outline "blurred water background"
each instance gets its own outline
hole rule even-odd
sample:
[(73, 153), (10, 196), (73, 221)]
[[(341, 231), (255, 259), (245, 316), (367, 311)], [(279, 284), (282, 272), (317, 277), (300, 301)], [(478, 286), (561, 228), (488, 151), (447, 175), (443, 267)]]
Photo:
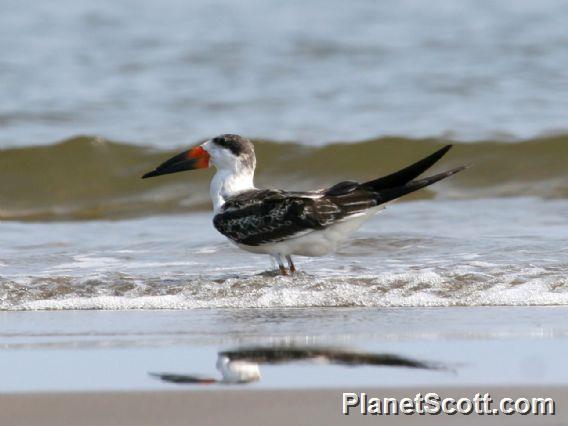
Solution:
[[(356, 1), (204, 1), (69, 1), (41, 2), (1, 0), (0, 25), (0, 308), (5, 309), (86, 309), (327, 306), (424, 306), (567, 303), (568, 112), (568, 3), (561, 1)], [(177, 175), (141, 182), (140, 175), (182, 148), (223, 132), (239, 133), (255, 139), (259, 160), (257, 185), (309, 190), (345, 179), (370, 179), (408, 164), (450, 141), (456, 145), (439, 168), (473, 162), (473, 168), (393, 207), (365, 226), (357, 238), (336, 254), (322, 259), (299, 260), (305, 275), (284, 282), (266, 275), (267, 259), (235, 250), (210, 225), (208, 182), (211, 172)]]

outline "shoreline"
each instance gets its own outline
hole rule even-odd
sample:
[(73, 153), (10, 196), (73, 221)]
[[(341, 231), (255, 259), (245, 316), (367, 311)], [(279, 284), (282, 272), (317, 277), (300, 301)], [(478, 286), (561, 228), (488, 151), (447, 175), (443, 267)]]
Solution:
[[(489, 424), (509, 425), (526, 424), (562, 424), (568, 420), (565, 408), (568, 403), (568, 386), (447, 386), (393, 387), (360, 389), (352, 386), (341, 389), (326, 389), (308, 390), (302, 389), (260, 390), (219, 388), (189, 390), (37, 393), (0, 394), (0, 411), (3, 424), (14, 426), (24, 425), (29, 426), (40, 425), (45, 426), (66, 424), (81, 425), (161, 425), (167, 419), (167, 425), (207, 425), (230, 424), (234, 425), (267, 424), (278, 426), (324, 424), (328, 425), (351, 424), (374, 424), (378, 422), (398, 425), (417, 424), (435, 425), (454, 424), (466, 425)], [(556, 404), (556, 413), (552, 415), (475, 415), (362, 415), (356, 410), (347, 416), (342, 413), (342, 392), (366, 392), (369, 396), (398, 398), (413, 397), (418, 393), (436, 392), (443, 398), (471, 398), (477, 393), (489, 393), (494, 400), (506, 397), (517, 398), (552, 397)]]

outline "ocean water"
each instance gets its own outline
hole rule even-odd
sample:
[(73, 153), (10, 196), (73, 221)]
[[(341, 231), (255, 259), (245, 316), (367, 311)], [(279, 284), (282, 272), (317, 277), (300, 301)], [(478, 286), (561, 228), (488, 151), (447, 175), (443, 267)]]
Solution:
[(566, 200), (543, 200), (530, 198), (469, 200), (426, 200), (392, 205), (361, 229), (350, 242), (334, 254), (320, 258), (296, 258), (301, 274), (290, 277), (275, 276), (268, 256), (247, 253), (233, 246), (212, 228), (210, 213), (156, 216), (147, 218), (113, 221), (82, 221), (49, 223), (7, 222), (2, 224), (2, 251), (0, 308), (9, 310), (50, 309), (151, 309), (396, 306), (559, 305), (568, 304), (568, 229), (566, 222), (568, 207)]
[[(157, 371), (213, 374), (217, 351), (248, 346), (336, 345), (448, 364), (448, 371), (407, 371), (362, 367), (345, 376), (345, 367), (263, 367), (263, 386), (329, 386), (341, 384), (508, 383), (567, 384), (568, 373), (558, 354), (566, 353), (565, 319), (568, 302), (568, 53), (568, 3), (560, 0), (363, 1), (226, 1), (139, 0), (84, 2), (65, 0), (30, 2), (5, 0), (0, 15), (0, 347), (0, 391), (159, 388), (170, 386), (147, 375)], [(300, 190), (321, 188), (346, 179), (368, 180), (404, 167), (451, 142), (454, 146), (432, 173), (468, 163), (468, 170), (396, 202), (364, 226), (336, 253), (320, 258), (295, 258), (301, 273), (292, 277), (277, 277), (268, 257), (239, 251), (213, 229), (208, 187), (212, 169), (142, 181), (139, 177), (175, 153), (214, 135), (230, 132), (253, 138), (258, 158), (256, 186)]]
[[(565, 121), (567, 95), (564, 2), (547, 1), (546, 5), (525, 1), (439, 3), (434, 7), (424, 1), (361, 2), (355, 7), (318, 2), (215, 2), (165, 1), (158, 14), (154, 2), (91, 3), (60, 1), (48, 4), (9, 2), (0, 17), (0, 94), (0, 193), (0, 309), (110, 309), (383, 306), (558, 305), (567, 304), (568, 131)], [(338, 253), (318, 259), (297, 259), (302, 273), (289, 279), (274, 276), (268, 258), (238, 251), (212, 229), (208, 185), (213, 170), (179, 174), (142, 181), (140, 176), (183, 148), (226, 130), (254, 137), (258, 159), (257, 186), (302, 190), (325, 187), (345, 179), (370, 179), (392, 172), (452, 142), (455, 146), (434, 170), (470, 164), (466, 171), (403, 199), (363, 227)]]
[(288, 1), (268, 0), (163, 1), (137, 0), (88, 2), (68, 0), (44, 2), (4, 0), (0, 17), (0, 145), (5, 146), (52, 143), (79, 134), (99, 135), (114, 140), (133, 141), (167, 148), (228, 131), (252, 137), (323, 144), (332, 141), (354, 141), (384, 135), (419, 137), (448, 136), (456, 139), (529, 138), (567, 130), (568, 91), (566, 22), (568, 6), (564, 0), (485, 0), (441, 1), (413, 0), (389, 1), (359, 0), (355, 5), (338, 0)]
[[(568, 383), (568, 372), (564, 366), (567, 340), (566, 309), (562, 307), (501, 307), (405, 308), (364, 308), (228, 309), (136, 311), (0, 312), (0, 394), (8, 392), (99, 391), (103, 390), (178, 389), (196, 390), (273, 388), (331, 388), (347, 391), (364, 387), (387, 388), (411, 386), (435, 392), (441, 386), (474, 386), (482, 392), (495, 385), (521, 386), (525, 385), (564, 386)], [(392, 356), (429, 364), (437, 368), (407, 368), (394, 365), (366, 365), (360, 362), (344, 365), (319, 359), (293, 359), (274, 363), (267, 359), (257, 361), (261, 377), (248, 383), (207, 385), (201, 384), (174, 384), (159, 380), (150, 373), (167, 373), (220, 379), (222, 374), (214, 367), (221, 351), (243, 351), (253, 347), (279, 351), (313, 348)]]
[[(440, 386), (474, 386), (483, 392), (496, 385), (527, 386), (565, 386), (568, 382), (568, 372), (565, 367), (566, 340), (568, 333), (565, 307), (493, 307), (405, 308), (370, 308), (220, 309), (140, 311), (102, 311), (0, 312), (0, 393), (17, 392), (186, 389), (190, 390), (213, 389), (298, 388), (332, 388), (345, 391), (354, 391), (361, 388), (418, 387), (422, 390), (439, 391)], [(408, 368), (390, 365), (367, 365), (357, 362), (346, 365), (326, 362), (322, 359), (292, 359), (287, 362), (262, 360), (258, 363), (260, 379), (237, 385), (174, 384), (159, 380), (150, 373), (167, 373), (221, 379), (221, 374), (215, 367), (219, 352), (227, 350), (237, 351), (259, 346), (270, 350), (283, 351), (291, 349), (319, 348), (399, 357), (432, 365), (437, 368)]]

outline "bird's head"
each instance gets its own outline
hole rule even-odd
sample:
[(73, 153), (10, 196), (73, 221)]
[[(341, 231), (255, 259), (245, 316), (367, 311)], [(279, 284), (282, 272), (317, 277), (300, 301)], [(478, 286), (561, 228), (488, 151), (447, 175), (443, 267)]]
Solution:
[(192, 170), (210, 167), (212, 165), (221, 170), (229, 170), (237, 172), (241, 170), (246, 169), (253, 171), (256, 165), (256, 161), (253, 144), (248, 139), (238, 135), (230, 134), (224, 134), (208, 140), (197, 146), (178, 154), (161, 164), (154, 170), (145, 174), (142, 178), (146, 178), (188, 170)]

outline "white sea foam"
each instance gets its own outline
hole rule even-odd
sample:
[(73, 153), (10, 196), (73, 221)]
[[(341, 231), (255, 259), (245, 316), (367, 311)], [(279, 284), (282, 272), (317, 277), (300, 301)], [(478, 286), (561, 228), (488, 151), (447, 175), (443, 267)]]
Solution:
[(564, 280), (536, 277), (522, 284), (499, 283), (491, 284), (471, 281), (467, 283), (451, 280), (434, 272), (420, 273), (389, 274), (372, 278), (331, 278), (321, 279), (305, 276), (293, 278), (255, 276), (246, 280), (230, 278), (222, 282), (196, 281), (169, 289), (175, 294), (166, 294), (158, 286), (145, 284), (143, 289), (130, 288), (122, 295), (114, 295), (109, 291), (98, 289), (97, 294), (85, 296), (65, 295), (61, 297), (20, 301), (4, 308), (20, 310), (67, 310), (90, 309), (115, 310), (142, 309), (252, 308), (319, 307), (404, 307), (483, 306), (568, 305), (568, 282)]

